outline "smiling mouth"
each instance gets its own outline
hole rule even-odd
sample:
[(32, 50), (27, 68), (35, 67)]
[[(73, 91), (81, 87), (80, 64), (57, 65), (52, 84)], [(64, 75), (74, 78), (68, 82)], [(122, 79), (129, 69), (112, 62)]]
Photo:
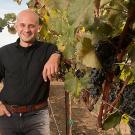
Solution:
[(31, 33), (27, 33), (23, 34), (23, 36), (28, 37), (32, 35)]

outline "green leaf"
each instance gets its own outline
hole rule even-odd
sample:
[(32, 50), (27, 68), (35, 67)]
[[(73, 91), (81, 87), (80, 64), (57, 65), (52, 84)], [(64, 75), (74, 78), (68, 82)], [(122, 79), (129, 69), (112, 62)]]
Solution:
[(62, 30), (62, 35), (65, 46), (66, 45), (70, 46), (72, 44), (73, 45), (75, 40), (74, 33), (74, 28), (72, 26), (68, 25), (66, 27), (65, 25), (63, 29)]
[[(56, 32), (57, 33), (61, 34), (62, 32), (62, 22), (61, 18), (57, 17), (53, 18), (49, 18), (48, 23), (48, 28), (51, 30)], [(57, 22), (56, 20), (57, 18)]]
[(86, 71), (86, 73), (83, 78), (80, 78), (81, 85), (82, 89), (86, 89), (89, 85), (90, 75), (90, 71)]
[(88, 51), (90, 52), (88, 53), (84, 56), (82, 58), (82, 64), (88, 67), (95, 68), (100, 68), (101, 66), (101, 65), (96, 55), (94, 48)]
[(52, 9), (49, 13), (50, 15), (48, 17), (48, 21), (47, 26), (48, 24), (48, 29), (50, 29), (52, 31), (56, 32), (56, 33), (61, 35), (66, 33), (68, 31), (69, 27), (69, 25), (67, 19), (66, 11), (62, 11), (57, 9), (56, 10)]
[(89, 53), (89, 49), (90, 51), (92, 47), (91, 43), (91, 39), (88, 37), (83, 37), (82, 46), (82, 50), (81, 51), (83, 55), (85, 55)]
[(45, 4), (47, 6), (51, 8), (53, 8), (61, 10), (65, 9), (67, 6), (68, 2), (64, 0), (42, 0)]
[(65, 86), (65, 90), (71, 93), (73, 96), (77, 97), (81, 96), (80, 95), (81, 90), (86, 89), (88, 84), (89, 78), (90, 80), (89, 74), (85, 74), (83, 78), (78, 79), (73, 73), (74, 72), (69, 71), (71, 72), (66, 73), (65, 77), (65, 81), (64, 86)]
[(83, 37), (82, 42), (78, 42), (76, 45), (76, 60), (81, 62), (81, 63), (87, 67), (98, 68), (102, 67), (101, 66), (99, 61), (96, 55), (95, 50), (91, 43), (91, 39), (87, 37)]
[(82, 41), (78, 42), (76, 45), (76, 52), (78, 56), (82, 57), (89, 53), (89, 51), (92, 47), (91, 43), (91, 39), (86, 37), (82, 37)]
[(103, 129), (106, 130), (113, 128), (120, 123), (121, 119), (121, 115), (122, 116), (118, 111), (115, 112), (109, 115), (107, 119), (104, 121), (103, 125)]
[(96, 21), (98, 22), (94, 22), (92, 26), (91, 26), (94, 34), (95, 33), (97, 34), (95, 35), (102, 37), (100, 36), (104, 37), (102, 36), (107, 36), (111, 34), (113, 31), (113, 29), (111, 25), (106, 22), (105, 22), (101, 20)]
[(74, 75), (72, 72), (68, 72), (65, 76), (65, 80), (64, 85), (66, 91), (70, 92), (73, 96), (78, 97), (80, 95), (81, 89), (81, 84), (80, 80), (76, 77)]
[(84, 20), (86, 19), (88, 23), (92, 23), (93, 17), (94, 16), (93, 11), (93, 1), (91, 0), (84, 0), (86, 1), (82, 0), (71, 0), (70, 2), (67, 11), (68, 9), (68, 16), (69, 24), (73, 25), (71, 24), (73, 24), (75, 28), (78, 27), (81, 23), (83, 26), (83, 22), (87, 22)]
[(39, 34), (40, 34), (40, 37), (44, 38), (42, 39), (46, 38), (47, 34), (47, 28), (46, 24), (42, 24), (42, 27)]
[(75, 50), (74, 46), (71, 44), (69, 44), (65, 46), (65, 48), (63, 52), (64, 57), (67, 59), (73, 59), (74, 58)]

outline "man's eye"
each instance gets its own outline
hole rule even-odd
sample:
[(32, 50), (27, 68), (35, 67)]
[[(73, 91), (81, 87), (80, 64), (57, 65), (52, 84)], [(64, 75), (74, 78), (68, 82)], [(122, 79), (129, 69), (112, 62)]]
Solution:
[(25, 25), (24, 24), (20, 24), (21, 27), (25, 27)]
[(35, 28), (35, 25), (30, 25), (29, 28)]

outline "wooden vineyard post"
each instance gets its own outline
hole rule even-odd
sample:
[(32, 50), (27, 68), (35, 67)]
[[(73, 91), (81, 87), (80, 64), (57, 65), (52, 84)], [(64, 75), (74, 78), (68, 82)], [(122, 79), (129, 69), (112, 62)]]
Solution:
[(71, 119), (72, 121), (71, 116), (71, 97), (69, 93), (65, 91), (65, 107), (66, 121), (66, 135), (72, 135), (72, 124), (70, 124)]

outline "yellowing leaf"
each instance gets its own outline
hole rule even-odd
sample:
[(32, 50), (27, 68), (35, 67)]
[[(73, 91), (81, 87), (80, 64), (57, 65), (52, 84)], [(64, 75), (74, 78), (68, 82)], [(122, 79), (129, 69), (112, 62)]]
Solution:
[(88, 51), (90, 52), (83, 57), (82, 58), (82, 64), (88, 67), (96, 68), (100, 68), (101, 66), (99, 61), (95, 53), (95, 51), (96, 50), (92, 49)]
[(41, 29), (40, 32), (40, 37), (41, 35), (44, 39), (46, 37), (47, 33), (47, 26), (44, 24), (43, 24)]
[[(125, 65), (126, 66), (123, 65), (121, 65), (120, 67), (122, 70), (123, 66), (124, 66), (124, 68), (121, 73), (119, 78), (124, 81), (125, 81), (126, 78), (131, 74), (132, 74), (133, 71), (132, 70), (132, 69), (128, 68), (130, 67)], [(135, 77), (132, 75), (132, 76), (128, 82), (128, 84), (130, 84), (134, 82), (135, 81)]]
[(129, 120), (129, 116), (127, 114), (123, 114), (121, 120), (122, 118), (122, 121), (126, 124), (128, 124)]

